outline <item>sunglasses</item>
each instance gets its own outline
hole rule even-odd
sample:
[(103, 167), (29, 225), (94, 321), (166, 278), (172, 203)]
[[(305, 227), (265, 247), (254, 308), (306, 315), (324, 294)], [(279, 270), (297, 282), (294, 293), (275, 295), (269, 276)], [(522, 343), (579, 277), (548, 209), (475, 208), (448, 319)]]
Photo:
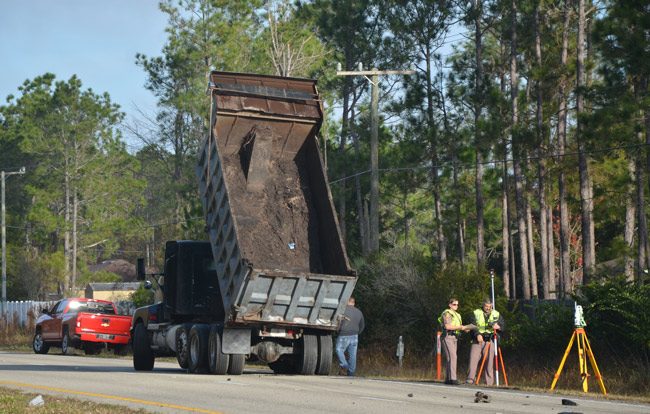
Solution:
[(453, 306), (457, 306), (460, 304), (458, 303), (453, 303), (449, 305)]

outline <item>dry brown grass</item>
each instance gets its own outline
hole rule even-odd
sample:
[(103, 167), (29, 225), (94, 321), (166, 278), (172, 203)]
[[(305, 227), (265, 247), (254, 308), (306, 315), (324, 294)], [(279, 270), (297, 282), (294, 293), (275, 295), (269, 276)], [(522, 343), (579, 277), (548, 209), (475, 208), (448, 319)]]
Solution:
[(20, 326), (16, 315), (12, 318), (8, 320), (5, 318), (0, 318), (0, 347), (11, 350), (18, 350), (31, 349), (31, 345), (34, 332), (35, 320), (34, 314), (30, 312), (27, 323), (25, 327)]
[[(359, 349), (357, 368), (358, 375), (362, 376), (387, 379), (398, 379), (418, 381), (436, 381), (436, 361), (433, 354), (416, 355), (407, 351), (401, 369), (392, 349), (376, 346)], [(625, 364), (609, 360), (600, 361), (596, 355), (599, 366), (609, 398), (644, 402), (650, 404), (650, 373), (636, 367), (640, 365), (631, 360)], [(533, 357), (511, 357), (505, 355), (506, 372), (510, 388), (514, 388), (539, 392), (548, 392), (562, 355), (558, 355), (557, 361), (542, 361)], [(577, 357), (567, 359), (554, 392), (569, 395), (585, 395), (582, 390)], [(458, 378), (462, 381), (466, 378), (468, 357), (468, 352), (464, 347), (459, 350), (458, 359)], [(589, 371), (592, 375), (589, 379), (589, 397), (602, 397), (598, 384), (593, 376), (593, 370), (589, 366)], [(441, 370), (444, 381), (444, 365)], [(504, 377), (501, 375), (501, 385)]]

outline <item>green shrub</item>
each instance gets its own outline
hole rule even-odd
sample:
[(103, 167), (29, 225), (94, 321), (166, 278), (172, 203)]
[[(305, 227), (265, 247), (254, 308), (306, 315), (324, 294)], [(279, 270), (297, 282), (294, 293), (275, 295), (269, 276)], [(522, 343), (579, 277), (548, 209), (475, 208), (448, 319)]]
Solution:
[(142, 284), (141, 284), (136, 291), (131, 294), (131, 300), (136, 308), (153, 304), (154, 302), (154, 293), (152, 289), (145, 289)]

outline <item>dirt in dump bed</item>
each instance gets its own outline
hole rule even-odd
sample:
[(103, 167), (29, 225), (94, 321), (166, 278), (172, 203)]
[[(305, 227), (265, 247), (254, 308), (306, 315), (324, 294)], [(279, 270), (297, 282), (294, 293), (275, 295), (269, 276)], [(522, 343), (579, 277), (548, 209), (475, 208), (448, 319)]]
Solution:
[(268, 269), (279, 269), (289, 271), (322, 273), (322, 268), (316, 214), (311, 198), (306, 160), (302, 152), (293, 160), (277, 160), (273, 156), (269, 164), (269, 173), (262, 191), (248, 191), (246, 179), (239, 154), (223, 154), (224, 176), (228, 186), (231, 210), (237, 223), (238, 239), (242, 256), (250, 261), (255, 268)]

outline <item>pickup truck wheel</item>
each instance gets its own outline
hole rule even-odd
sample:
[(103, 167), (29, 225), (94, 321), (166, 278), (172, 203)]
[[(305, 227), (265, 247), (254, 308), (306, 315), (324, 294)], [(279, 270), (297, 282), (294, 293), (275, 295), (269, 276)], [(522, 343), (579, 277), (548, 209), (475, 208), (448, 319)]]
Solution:
[(191, 328), (189, 336), (189, 363), (188, 370), (190, 373), (203, 374), (208, 373), (208, 352), (209, 330), (209, 326), (204, 324), (196, 324)]
[(72, 347), (72, 340), (70, 337), (69, 332), (66, 328), (63, 333), (63, 337), (62, 339), (61, 346), (62, 354), (67, 355), (72, 355), (74, 351)]
[(221, 335), (217, 326), (212, 324), (209, 335), (208, 352), (208, 366), (211, 373), (218, 375), (223, 375), (227, 373), (229, 362), (229, 354), (222, 353)]
[(318, 335), (318, 362), (315, 370), (316, 375), (329, 375), (331, 370), (332, 362), (333, 347), (332, 336), (328, 334)]
[(317, 336), (312, 334), (303, 334), (298, 342), (299, 350), (297, 361), (297, 373), (301, 375), (314, 375), (318, 361), (318, 343)]
[(141, 323), (136, 325), (133, 336), (133, 366), (136, 371), (151, 371), (154, 366), (155, 358), (150, 346), (149, 339), (145, 326)]
[(176, 344), (176, 355), (179, 366), (183, 369), (187, 369), (189, 365), (189, 333), (191, 329), (192, 324), (187, 323), (180, 326), (176, 331), (176, 336), (175, 340)]
[(230, 354), (228, 369), (228, 374), (235, 375), (241, 375), (243, 372), (245, 364), (245, 354)]
[(50, 345), (46, 343), (43, 339), (41, 331), (40, 330), (35, 333), (33, 340), (33, 349), (36, 354), (47, 354), (49, 350), (50, 346)]

